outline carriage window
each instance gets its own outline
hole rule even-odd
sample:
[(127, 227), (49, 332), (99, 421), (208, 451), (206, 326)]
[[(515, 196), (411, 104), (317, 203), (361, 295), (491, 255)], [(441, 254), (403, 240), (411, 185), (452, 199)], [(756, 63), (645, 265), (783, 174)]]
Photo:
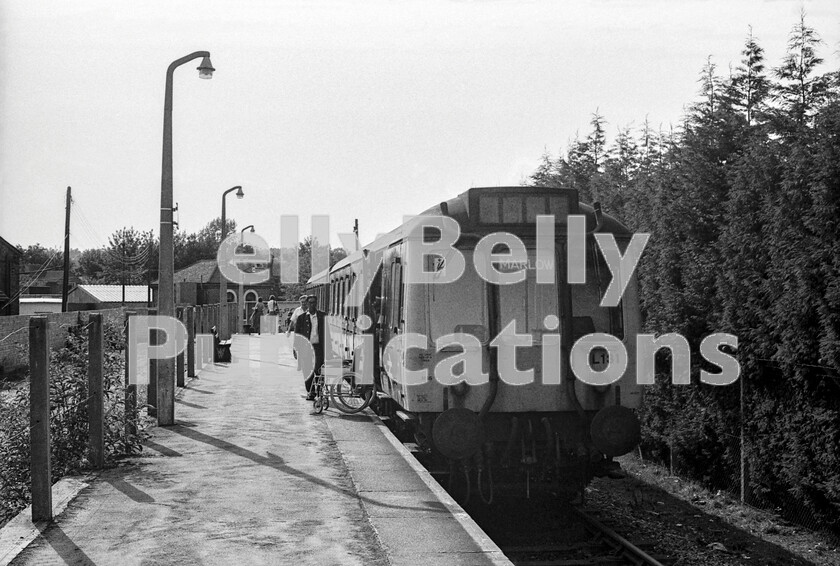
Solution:
[(395, 261), (391, 266), (392, 278), (391, 277), (392, 287), (392, 296), (390, 317), (393, 327), (399, 327), (401, 319), (402, 295), (402, 268), (401, 264)]
[(343, 276), (340, 282), (340, 315), (346, 316), (346, 280)]
[[(354, 273), (351, 277), (349, 281), (350, 286), (349, 293), (352, 293), (356, 282), (356, 274)], [(358, 318), (358, 306), (353, 306), (350, 313), (352, 318)], [(359, 302), (354, 300), (350, 304), (356, 304)], [(355, 290), (358, 292), (358, 289)]]

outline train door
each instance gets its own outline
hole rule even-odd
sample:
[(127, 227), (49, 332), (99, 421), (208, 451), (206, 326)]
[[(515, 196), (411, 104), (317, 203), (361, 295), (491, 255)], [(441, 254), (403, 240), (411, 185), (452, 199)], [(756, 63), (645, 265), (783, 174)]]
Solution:
[[(384, 351), (393, 338), (404, 332), (404, 321), (402, 317), (402, 303), (403, 299), (402, 286), (403, 273), (401, 259), (394, 247), (386, 254), (382, 269), (382, 279), (378, 326), (378, 335), (380, 351), (380, 359), (383, 359)], [(383, 387), (387, 393), (396, 399), (400, 398), (395, 389), (396, 385), (391, 379), (383, 380)], [(382, 367), (389, 376), (400, 368), (395, 368)]]

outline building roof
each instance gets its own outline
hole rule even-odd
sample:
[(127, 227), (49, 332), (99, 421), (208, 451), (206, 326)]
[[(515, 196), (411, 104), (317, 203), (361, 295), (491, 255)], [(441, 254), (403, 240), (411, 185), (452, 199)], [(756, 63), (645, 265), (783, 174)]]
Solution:
[(15, 246), (10, 243), (4, 239), (5, 238), (0, 237), (0, 246), (5, 246), (9, 248), (14, 251), (17, 255), (22, 255), (23, 252)]
[(214, 258), (209, 260), (200, 260), (191, 265), (184, 268), (174, 273), (173, 283), (186, 282), (203, 283), (208, 282), (217, 270), (217, 263)]
[[(105, 302), (109, 303), (122, 302), (123, 285), (86, 285), (79, 285), (72, 291), (75, 295), (80, 290), (89, 295), (97, 302)], [(125, 285), (125, 302), (144, 303), (148, 302), (149, 296), (149, 287), (146, 285)], [(90, 302), (88, 301), (79, 301), (75, 296), (73, 302)]]

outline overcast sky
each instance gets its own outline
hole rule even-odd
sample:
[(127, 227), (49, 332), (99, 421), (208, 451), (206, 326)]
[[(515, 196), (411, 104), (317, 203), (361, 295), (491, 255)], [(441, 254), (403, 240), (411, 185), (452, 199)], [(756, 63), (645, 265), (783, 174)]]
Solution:
[(0, 235), (14, 244), (62, 246), (65, 189), (73, 186), (72, 247), (83, 249), (102, 246), (114, 231), (126, 225), (158, 233), (165, 70), (171, 61), (197, 50), (210, 50), (216, 71), (212, 81), (199, 80), (195, 61), (175, 73), (174, 132), (174, 188), (182, 230), (196, 232), (221, 212), (221, 193), (235, 185), (243, 185), (245, 199), (228, 198), (228, 214), (242, 227), (251, 223), (272, 246), (280, 247), (280, 215), (300, 215), (301, 239), (309, 233), (310, 214), (329, 214), (332, 234), (350, 231), (357, 217), (363, 243), (399, 224), (403, 215), (417, 213), (472, 186), (517, 185), (533, 171), (544, 150), (556, 156), (578, 132), (585, 137), (595, 109), (606, 118), (610, 135), (629, 125), (678, 123), (686, 105), (696, 99), (700, 71), (710, 54), (723, 75), (738, 62), (750, 24), (772, 67), (781, 63), (789, 33), (804, 5), (807, 22), (823, 37), (824, 70), (840, 68), (840, 1), (604, 1), (600, 2), (520, 1), (434, 1), (164, 2), (62, 1), (3, 0), (0, 13)]

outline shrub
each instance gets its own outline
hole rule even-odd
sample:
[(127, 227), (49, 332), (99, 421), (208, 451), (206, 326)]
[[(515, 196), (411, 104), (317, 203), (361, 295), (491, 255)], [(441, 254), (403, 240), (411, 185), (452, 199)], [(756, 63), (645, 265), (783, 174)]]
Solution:
[[(64, 346), (50, 354), (50, 405), (51, 473), (53, 483), (68, 474), (78, 473), (88, 468), (87, 449), (88, 428), (87, 403), (88, 340), (86, 326), (70, 328)], [(0, 400), (0, 525), (4, 524), (31, 501), (30, 486), (29, 387), (28, 383)], [(126, 415), (124, 376), (125, 374), (123, 325), (104, 321), (104, 367), (103, 376), (105, 465), (112, 465), (118, 457), (141, 451), (145, 431), (139, 415), (140, 407)], [(137, 434), (126, 435), (126, 421), (134, 425)]]

